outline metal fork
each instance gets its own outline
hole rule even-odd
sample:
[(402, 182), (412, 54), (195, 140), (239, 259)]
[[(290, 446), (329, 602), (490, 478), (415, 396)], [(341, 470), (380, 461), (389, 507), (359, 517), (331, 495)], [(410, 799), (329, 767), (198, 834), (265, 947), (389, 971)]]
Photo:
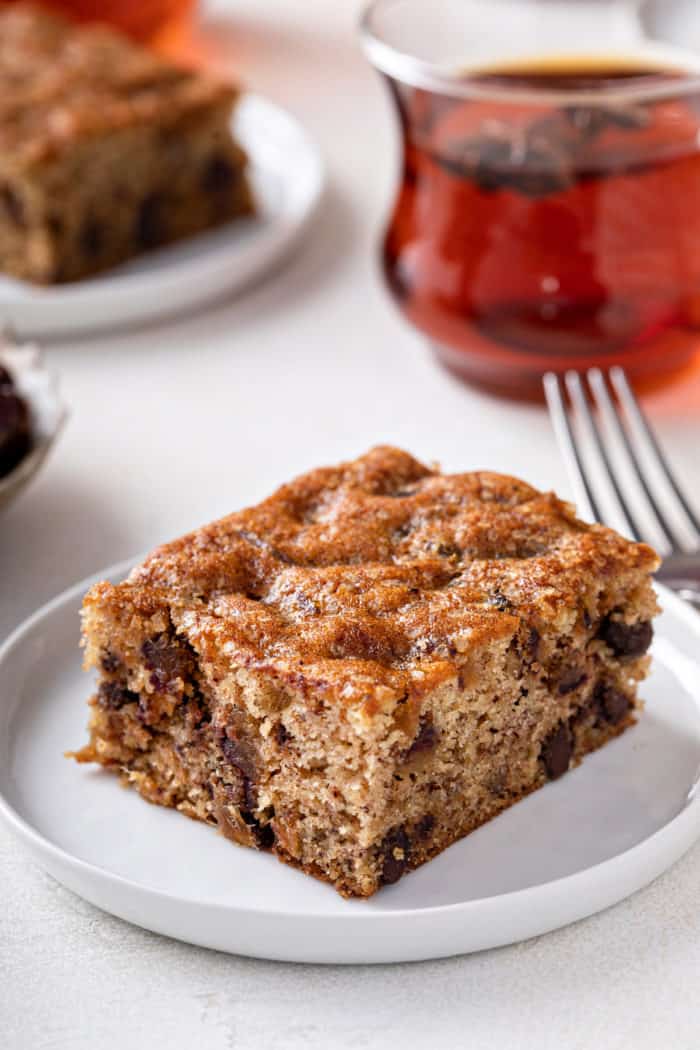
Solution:
[(700, 521), (673, 474), (622, 368), (612, 366), (605, 375), (599, 368), (591, 368), (584, 376), (573, 370), (566, 373), (562, 382), (556, 374), (549, 372), (543, 376), (544, 390), (554, 431), (570, 477), (580, 510), (593, 520), (611, 525), (636, 540), (644, 540), (656, 547), (663, 560), (656, 577), (700, 609)]

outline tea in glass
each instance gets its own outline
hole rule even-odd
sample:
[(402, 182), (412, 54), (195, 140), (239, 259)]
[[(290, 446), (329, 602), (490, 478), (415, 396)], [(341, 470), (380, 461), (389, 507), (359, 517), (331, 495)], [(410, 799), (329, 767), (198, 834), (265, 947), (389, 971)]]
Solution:
[[(506, 393), (528, 397), (539, 392), (543, 370), (619, 363), (635, 377), (664, 376), (690, 361), (700, 341), (700, 76), (681, 64), (677, 53), (636, 43), (635, 51), (521, 55), (449, 73), (418, 63), (407, 80), (389, 60), (388, 83), (398, 108), (403, 141), (402, 179), (384, 242), (383, 264), (388, 286), (406, 317), (427, 336), (441, 361), (462, 376)], [(417, 3), (382, 0), (373, 10), (406, 8), (406, 18)]]

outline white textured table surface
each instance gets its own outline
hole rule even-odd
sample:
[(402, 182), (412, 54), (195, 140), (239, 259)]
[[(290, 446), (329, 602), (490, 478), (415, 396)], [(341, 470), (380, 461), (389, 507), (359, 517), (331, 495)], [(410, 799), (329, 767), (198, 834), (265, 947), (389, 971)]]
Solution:
[[(436, 369), (417, 339), (394, 315), (377, 278), (376, 245), (394, 174), (395, 140), (389, 103), (358, 51), (353, 33), (358, 3), (321, 0), (240, 0), (210, 7), (202, 35), (223, 66), (234, 64), (252, 85), (292, 109), (323, 144), (332, 183), (316, 228), (288, 266), (243, 299), (171, 325), (49, 348), (71, 407), (71, 420), (45, 472), (0, 522), (0, 637), (38, 605), (78, 578), (264, 495), (288, 475), (313, 465), (356, 454), (375, 442), (395, 442), (450, 469), (489, 467), (523, 475), (537, 485), (568, 490), (543, 411), (499, 403), (460, 386)], [(320, 968), (258, 962), (220, 955), (159, 938), (103, 914), (67, 892), (31, 864), (4, 828), (0, 828), (0, 1047), (4, 1050), (190, 1050), (243, 1050), (414, 1047), (604, 1050), (695, 1050), (700, 1044), (700, 929), (700, 846), (647, 890), (602, 915), (519, 946), (441, 962), (378, 968)], [(683, 478), (698, 483), (700, 369), (685, 386), (649, 400), (649, 408)]]

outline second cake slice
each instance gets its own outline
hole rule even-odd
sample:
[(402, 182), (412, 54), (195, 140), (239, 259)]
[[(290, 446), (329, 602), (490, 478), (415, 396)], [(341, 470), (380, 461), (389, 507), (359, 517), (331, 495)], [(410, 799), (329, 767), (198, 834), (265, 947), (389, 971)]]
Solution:
[(178, 68), (103, 26), (78, 26), (27, 4), (12, 5), (0, 14), (0, 270), (41, 284), (71, 281), (105, 269), (142, 252), (223, 223), (253, 210), (244, 152), (233, 139), (230, 126), (237, 89), (199, 73)]

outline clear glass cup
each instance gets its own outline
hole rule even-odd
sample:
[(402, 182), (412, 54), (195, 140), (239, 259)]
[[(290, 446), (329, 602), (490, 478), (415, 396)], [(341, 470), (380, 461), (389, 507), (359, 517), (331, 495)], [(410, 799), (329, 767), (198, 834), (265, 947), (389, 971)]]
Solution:
[(638, 380), (655, 382), (675, 374), (692, 360), (700, 343), (700, 58), (649, 35), (632, 0), (374, 0), (363, 17), (361, 31), (366, 54), (385, 77), (397, 109), (403, 141), (402, 177), (382, 248), (387, 287), (408, 320), (426, 335), (440, 361), (463, 378), (514, 397), (540, 396), (542, 372), (620, 363)]

